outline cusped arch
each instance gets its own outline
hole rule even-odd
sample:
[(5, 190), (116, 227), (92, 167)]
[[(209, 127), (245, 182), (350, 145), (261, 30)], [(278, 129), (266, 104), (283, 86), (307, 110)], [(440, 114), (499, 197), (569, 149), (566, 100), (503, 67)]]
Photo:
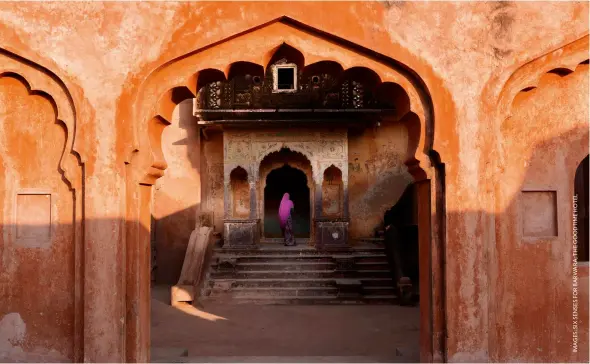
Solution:
[(303, 69), (305, 62), (305, 58), (303, 53), (298, 49), (284, 42), (283, 43), (267, 52), (264, 56), (263, 61), (265, 72), (269, 72), (269, 67), (278, 62), (282, 60), (295, 64), (299, 69)]
[(76, 123), (76, 112), (72, 96), (63, 82), (52, 72), (40, 65), (23, 57), (4, 49), (0, 48), (0, 78), (7, 77), (15, 78), (24, 85), (30, 95), (41, 96), (51, 104), (54, 110), (56, 121), (65, 129), (66, 135), (65, 145), (58, 164), (58, 169), (71, 189), (80, 189), (82, 184), (81, 163), (85, 160), (76, 149), (75, 143)]
[(306, 65), (302, 71), (302, 79), (306, 80), (312, 76), (317, 73), (324, 73), (328, 74), (334, 78), (334, 79), (338, 79), (342, 74), (344, 70), (341, 64), (335, 61), (329, 61), (321, 61)]
[[(53, 72), (37, 63), (11, 51), (0, 48), (0, 79), (17, 80), (20, 96), (39, 97), (50, 105), (51, 109), (47, 108), (47, 120), (52, 119), (61, 129), (59, 133), (60, 144), (53, 146), (49, 154), (56, 157), (58, 168), (55, 172), (52, 158), (51, 166), (43, 166), (34, 172), (37, 182), (27, 187), (51, 196), (48, 209), (49, 219), (45, 226), (50, 228), (46, 241), (48, 249), (42, 254), (45, 258), (41, 263), (30, 257), (23, 257), (22, 262), (23, 267), (34, 263), (39, 266), (40, 274), (56, 274), (60, 277), (65, 273), (68, 278), (60, 286), (60, 291), (48, 292), (46, 302), (63, 297), (64, 292), (72, 300), (70, 304), (63, 300), (64, 305), (49, 315), (57, 314), (57, 319), (72, 328), (72, 336), (58, 334), (55, 342), (61, 342), (72, 350), (66, 354), (70, 361), (81, 362), (84, 357), (84, 327), (88, 327), (84, 313), (84, 273), (85, 261), (83, 257), (86, 251), (82, 234), (85, 220), (84, 208), (83, 173), (84, 154), (79, 152), (76, 143), (77, 113), (72, 95), (62, 80)], [(13, 223), (4, 227), (9, 232), (9, 241), (16, 241), (18, 220), (14, 213), (18, 204), (15, 198), (19, 193), (19, 184), (9, 176), (3, 187), (7, 194), (4, 199), (5, 207), (12, 206), (5, 210), (4, 223), (12, 221)], [(57, 211), (67, 216), (66, 220), (52, 215)], [(59, 266), (65, 269), (61, 272), (55, 272), (50, 268)], [(30, 337), (37, 336), (34, 321)], [(17, 292), (12, 292), (9, 296), (19, 297)], [(48, 137), (37, 133), (34, 138)], [(43, 244), (35, 239), (36, 248)], [(9, 258), (11, 253), (7, 249), (6, 254)], [(43, 152), (42, 148), (37, 148), (38, 152)], [(59, 351), (60, 344), (54, 347)], [(44, 340), (44, 337), (32, 340)], [(20, 302), (17, 297), (13, 302)], [(34, 345), (32, 341), (26, 345)], [(64, 317), (59, 311), (65, 312)], [(66, 311), (62, 307), (69, 307)], [(47, 335), (56, 334), (52, 332)]]
[[(250, 62), (239, 61), (230, 64), (227, 68), (226, 72), (227, 80), (231, 80), (238, 76), (244, 76), (248, 75), (254, 77), (264, 77), (264, 67), (258, 64)], [(197, 86), (197, 90), (200, 90), (201, 87)]]
[[(195, 70), (212, 69), (226, 69), (228, 64), (239, 62), (246, 62), (265, 65), (284, 49), (294, 49), (302, 55), (302, 62), (309, 64), (325, 61), (337, 62), (346, 70), (362, 67), (374, 73), (381, 82), (395, 83), (405, 90), (409, 100), (410, 111), (417, 115), (422, 124), (416, 151), (410, 160), (428, 171), (432, 164), (431, 158), (434, 142), (434, 109), (431, 96), (423, 80), (407, 66), (395, 60), (338, 37), (324, 33), (286, 17), (282, 17), (266, 24), (249, 30), (207, 47), (194, 51), (170, 61), (153, 71), (141, 85), (136, 100), (133, 119), (135, 141), (127, 148), (128, 161), (132, 161), (133, 169), (143, 170), (148, 176), (152, 169), (153, 155), (160, 154), (147, 151), (153, 147), (148, 141), (146, 126), (155, 114), (169, 120), (176, 100), (172, 100), (170, 90), (178, 89), (189, 90), (188, 97), (196, 97), (198, 90), (195, 81)], [(145, 173), (139, 182), (151, 183)]]
[[(428, 191), (422, 190), (422, 198), (430, 200), (430, 209), (422, 221), (422, 227), (432, 234), (422, 234), (421, 245), (433, 249), (433, 256), (443, 256), (445, 223), (444, 172), (439, 152), (447, 153), (443, 157), (451, 156), (458, 143), (456, 136), (455, 107), (450, 93), (429, 62), (399, 43), (392, 42), (391, 47), (386, 48), (389, 55), (379, 53), (340, 37), (330, 34), (287, 17), (281, 17), (264, 24), (179, 56), (154, 69), (133, 93), (132, 108), (123, 107), (119, 116), (125, 120), (131, 120), (133, 140), (124, 151), (131, 169), (127, 176), (128, 185), (136, 189), (141, 184), (152, 184), (149, 178), (154, 162), (152, 149), (155, 145), (150, 143), (148, 125), (157, 113), (161, 97), (174, 88), (185, 88), (191, 91), (191, 97), (196, 97), (197, 91), (194, 79), (195, 70), (210, 69), (222, 70), (230, 63), (241, 61), (264, 65), (264, 55), (269, 51), (286, 43), (303, 53), (306, 65), (322, 61), (337, 61), (345, 69), (362, 66), (374, 71), (382, 81), (400, 85), (408, 95), (410, 107), (408, 115), (414, 115), (420, 125), (413, 130), (417, 131), (416, 148), (408, 159), (418, 173), (413, 173), (414, 177), (431, 179), (433, 188)], [(425, 301), (422, 311), (430, 310), (430, 320), (423, 320), (421, 329), (424, 334), (423, 352), (423, 359), (441, 358), (445, 352), (444, 333), (446, 324), (443, 294), (444, 271), (439, 263), (428, 257), (430, 270), (420, 274), (427, 280), (420, 286), (433, 288), (430, 293), (425, 287)], [(147, 349), (143, 346), (137, 345), (129, 351), (134, 352), (129, 358), (143, 357)], [(137, 281), (138, 272), (129, 272), (129, 281)], [(150, 320), (137, 317), (136, 325), (142, 326)], [(309, 151), (291, 145), (290, 147), (307, 155)], [(128, 212), (128, 219), (134, 219), (136, 212)], [(429, 87), (437, 90), (436, 96), (431, 95)], [(442, 122), (435, 124), (435, 113)], [(438, 152), (434, 146), (445, 149)], [(435, 146), (435, 128), (437, 137)]]
[[(305, 154), (287, 147), (282, 147), (275, 150), (274, 149), (269, 151), (261, 158), (255, 162), (261, 183), (262, 189), (266, 184), (266, 180), (269, 174), (274, 170), (281, 167), (286, 163), (292, 167), (301, 171), (307, 176), (307, 186), (311, 188), (313, 185), (313, 173), (314, 169), (313, 164), (308, 156)], [(297, 160), (281, 161), (283, 160), (273, 161), (272, 159), (278, 156), (284, 150), (301, 158)]]
[(253, 172), (250, 167), (244, 164), (240, 163), (225, 163), (224, 166), (224, 176), (226, 176), (226, 178), (225, 183), (229, 183), (231, 179), (232, 173), (244, 171), (246, 175), (249, 180), (252, 179), (253, 173)]
[(344, 176), (344, 171), (342, 170), (342, 166), (336, 166), (335, 164), (331, 164), (325, 168), (323, 168), (322, 177), (322, 184), (326, 183), (330, 183), (332, 182), (331, 178), (336, 178), (338, 183), (343, 186), (344, 186), (344, 182), (346, 179)]
[(254, 161), (255, 165), (260, 166), (264, 160), (272, 154), (280, 152), (282, 149), (286, 149), (292, 152), (297, 153), (307, 159), (312, 167), (313, 171), (313, 165), (312, 161), (314, 160), (313, 155), (310, 150), (305, 147), (302, 143), (294, 142), (287, 142), (276, 143), (270, 146), (266, 149), (264, 154), (258, 156)]
[(575, 41), (532, 60), (523, 65), (513, 72), (502, 88), (497, 101), (497, 109), (499, 113), (499, 119), (504, 120), (510, 118), (514, 107), (520, 101), (535, 92), (535, 90), (551, 80), (555, 77), (565, 77), (576, 71), (579, 67), (588, 67), (589, 34)]

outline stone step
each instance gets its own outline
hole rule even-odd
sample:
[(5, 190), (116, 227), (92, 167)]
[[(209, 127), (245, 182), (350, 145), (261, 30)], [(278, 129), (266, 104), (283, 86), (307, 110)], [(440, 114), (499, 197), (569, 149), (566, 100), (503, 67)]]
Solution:
[[(337, 295), (339, 291), (336, 286), (310, 287), (293, 287), (276, 286), (272, 287), (235, 287), (228, 291), (223, 291), (212, 288), (206, 289), (204, 295), (213, 297), (218, 296), (241, 298), (251, 295), (260, 296), (264, 295), (273, 296), (293, 297), (306, 296), (324, 296)], [(361, 292), (363, 297), (395, 295), (397, 290), (392, 286), (384, 286), (382, 287), (362, 287)]]
[[(230, 254), (217, 254), (214, 258), (225, 259), (236, 259), (236, 263), (245, 263), (284, 262), (284, 263), (289, 262), (334, 262), (334, 256), (330, 255), (299, 255), (295, 254), (291, 255), (265, 255), (237, 256)], [(359, 255), (355, 254), (351, 255), (357, 263), (382, 263), (387, 264), (388, 262), (386, 255), (384, 254), (373, 254)]]
[(334, 270), (336, 266), (335, 263), (329, 262), (264, 262), (262, 263), (238, 263), (236, 266), (237, 271), (241, 272), (245, 271), (299, 271)]
[(241, 256), (235, 257), (238, 263), (253, 263), (276, 262), (331, 262), (333, 261), (331, 257), (327, 255), (326, 256), (318, 255), (299, 255), (295, 254), (293, 255), (285, 255), (281, 256), (271, 255), (263, 255)]
[[(332, 271), (336, 269), (337, 265), (335, 262), (310, 262), (306, 261), (276, 262), (251, 262), (243, 263), (238, 261), (238, 262), (235, 266), (235, 272), (252, 271), (304, 271), (327, 270)], [(374, 270), (381, 271), (390, 269), (388, 263), (368, 262), (360, 262), (356, 264), (355, 270), (369, 271)], [(217, 264), (212, 265), (213, 271), (227, 271), (227, 268), (218, 266)]]
[(271, 270), (249, 271), (239, 271), (235, 272), (231, 271), (220, 271), (212, 270), (210, 273), (210, 278), (214, 279), (219, 278), (231, 278), (238, 279), (242, 278), (259, 279), (266, 278), (273, 279), (314, 278), (355, 278), (359, 279), (364, 278), (387, 278), (391, 276), (390, 270), (357, 270), (349, 272), (340, 272), (333, 270), (310, 270), (288, 271), (275, 271)]
[(396, 289), (395, 287), (390, 285), (391, 286), (374, 286), (370, 287), (364, 286), (362, 289), (363, 296), (367, 297), (367, 296), (371, 297), (374, 296), (395, 295), (396, 293)]
[(267, 295), (256, 296), (252, 295), (247, 297), (207, 297), (203, 298), (203, 305), (210, 304), (208, 303), (230, 301), (236, 304), (254, 304), (277, 305), (317, 305), (324, 304), (328, 305), (333, 304), (350, 304), (354, 305), (373, 304), (398, 304), (399, 300), (397, 296), (393, 295), (374, 296), (354, 298), (343, 298), (336, 295), (326, 296), (302, 296), (296, 297), (266, 296)]
[[(306, 288), (321, 287), (336, 287), (336, 280), (332, 278), (325, 279), (234, 279), (230, 279), (226, 280), (222, 279), (209, 280), (207, 287), (213, 287), (217, 283), (225, 283), (230, 285), (232, 289), (236, 287), (248, 287), (252, 288), (257, 287), (284, 287), (291, 288), (302, 287)], [(361, 280), (363, 287), (377, 288), (390, 287), (394, 284), (392, 278), (368, 278)]]
[(376, 254), (384, 254), (385, 250), (383, 247), (371, 246), (329, 250), (330, 251), (318, 250), (313, 247), (303, 247), (297, 246), (293, 247), (275, 246), (270, 247), (262, 246), (263, 247), (241, 249), (237, 248), (216, 248), (214, 251), (216, 255), (230, 255), (235, 257), (256, 256), (264, 255), (265, 256), (288, 256), (295, 255), (328, 256), (335, 254), (355, 255)]
[(222, 292), (211, 289), (207, 296), (213, 297), (218, 296), (230, 296), (234, 298), (263, 297), (263, 296), (276, 297), (300, 297), (333, 296), (338, 294), (338, 288), (334, 287), (256, 287), (252, 288), (248, 287), (237, 287), (228, 292)]
[(388, 263), (386, 262), (363, 262), (365, 261), (359, 262), (357, 261), (355, 264), (355, 269), (362, 271), (369, 271), (373, 270), (378, 271), (389, 271), (390, 267)]
[[(257, 364), (264, 363), (352, 363), (379, 363), (384, 362), (381, 358), (368, 356), (191, 356), (187, 357), (175, 356), (169, 356), (164, 358), (156, 357), (156, 359), (151, 358), (151, 362), (164, 363), (253, 363)], [(198, 354), (198, 348), (194, 350)], [(401, 359), (399, 362), (403, 362)]]

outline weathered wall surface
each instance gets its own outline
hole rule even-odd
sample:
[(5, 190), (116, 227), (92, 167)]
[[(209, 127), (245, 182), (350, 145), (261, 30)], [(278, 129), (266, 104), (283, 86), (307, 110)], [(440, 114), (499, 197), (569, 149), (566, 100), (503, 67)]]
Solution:
[(36, 360), (74, 360), (75, 271), (74, 204), (73, 194), (59, 172), (58, 167), (66, 141), (66, 134), (63, 126), (58, 124), (54, 107), (49, 99), (40, 95), (31, 95), (24, 80), (10, 76), (0, 77), (0, 190), (0, 212), (2, 240), (0, 247), (0, 290), (2, 298), (0, 309), (0, 358), (27, 359), (26, 352), (36, 355)]
[(192, 101), (180, 103), (175, 109), (171, 125), (165, 128), (162, 137), (162, 148), (168, 167), (163, 177), (158, 180), (154, 188), (152, 213), (155, 223), (156, 257), (157, 265), (156, 282), (175, 284), (179, 277), (190, 235), (195, 227), (197, 215), (201, 206), (201, 176), (200, 169), (201, 159), (200, 132), (192, 114)]
[(407, 185), (413, 181), (404, 164), (408, 141), (407, 130), (402, 124), (390, 122), (382, 122), (379, 127), (369, 128), (349, 134), (349, 177), (350, 211), (351, 220), (350, 233), (352, 237), (372, 237), (376, 229), (381, 227), (385, 211), (393, 206), (398, 201)]
[[(585, 361), (588, 357), (588, 345), (578, 346), (579, 354), (572, 353), (574, 312), (573, 301), (573, 212), (574, 178), (578, 166), (588, 154), (588, 64), (576, 66), (575, 72), (561, 70), (562, 74), (548, 73), (543, 75), (537, 88), (517, 95), (512, 110), (512, 117), (504, 121), (500, 120), (498, 142), (502, 146), (498, 160), (497, 182), (495, 191), (497, 210), (504, 212), (495, 217), (496, 244), (491, 249), (491, 305), (498, 309), (491, 312), (495, 335), (491, 353), (498, 361), (542, 361), (547, 355), (566, 361)], [(579, 343), (588, 343), (588, 262), (577, 268), (578, 301), (584, 303), (578, 306), (579, 322), (578, 327)], [(529, 314), (537, 318), (530, 321)], [(518, 344), (527, 341), (526, 347)]]
[(204, 205), (202, 211), (212, 214), (213, 216), (214, 232), (223, 232), (224, 206), (224, 166), (223, 143), (223, 133), (219, 130), (212, 130), (203, 132), (202, 147), (202, 154), (201, 165), (202, 170), (207, 172), (206, 177), (202, 181), (203, 185), (202, 189)]
[[(531, 97), (538, 107), (519, 109), (521, 123), (502, 132), (504, 117), (498, 116), (498, 97), (509, 77), (524, 64), (588, 34), (588, 3), (475, 2), (465, 3), (420, 2), (270, 3), (113, 3), (0, 3), (0, 48), (12, 51), (51, 70), (70, 92), (76, 115), (74, 146), (84, 164), (84, 295), (84, 358), (89, 361), (122, 361), (126, 358), (124, 338), (129, 326), (126, 316), (124, 272), (129, 269), (125, 248), (130, 228), (148, 229), (144, 221), (125, 221), (138, 206), (132, 204), (140, 198), (130, 193), (125, 180), (140, 180), (134, 167), (138, 161), (140, 121), (133, 117), (145, 107), (139, 97), (143, 83), (155, 69), (173, 59), (284, 15), (402, 62), (420, 76), (433, 99), (435, 119), (434, 145), (446, 167), (446, 254), (447, 354), (450, 361), (524, 360), (572, 361), (566, 316), (572, 314), (569, 290), (549, 287), (570, 286), (571, 265), (561, 247), (568, 242), (568, 203), (575, 166), (580, 156), (572, 150), (588, 124), (580, 124), (581, 109), (566, 102), (584, 87), (565, 85), (585, 77), (584, 71), (562, 78), (561, 98)], [(48, 324), (43, 317), (30, 318), (32, 312), (66, 312), (72, 304), (70, 285), (43, 285), (34, 280), (30, 297), (24, 298), (16, 291), (0, 304), (0, 348), (5, 348), (5, 326), (13, 328), (23, 354), (34, 353), (39, 346), (48, 354), (53, 347), (61, 357), (72, 357), (70, 328)], [(541, 184), (563, 196), (556, 204), (557, 238), (550, 242), (525, 242), (511, 222), (520, 209), (521, 190), (528, 184)], [(33, 270), (46, 250), (10, 247), (4, 222), (1, 248), (4, 262), (18, 256), (17, 272)], [(72, 243), (64, 227), (64, 237), (50, 249), (63, 249), (64, 254), (51, 253), (58, 260), (42, 272), (58, 281), (63, 268), (71, 266)], [(37, 166), (63, 144), (56, 134), (49, 146), (27, 160)], [(3, 274), (1, 291), (20, 290), (24, 280), (20, 273)], [(2, 154), (3, 184), (21, 181), (7, 169), (24, 176), (25, 163), (9, 169)], [(14, 151), (7, 139), (14, 139), (16, 129), (1, 127), (1, 151)], [(534, 275), (540, 265), (543, 272), (522, 292), (517, 277)], [(200, 169), (210, 174), (224, 159), (208, 160)], [(551, 198), (528, 196), (525, 203), (550, 205)], [(4, 211), (15, 196), (0, 188)], [(58, 176), (52, 186), (60, 197), (66, 193)], [(513, 154), (530, 153), (517, 159), (503, 158), (503, 147)], [(46, 177), (58, 174), (56, 164), (50, 169), (39, 169)], [(517, 173), (506, 187), (501, 187), (507, 173)], [(206, 179), (202, 186), (217, 185), (224, 180)], [(587, 333), (582, 332), (580, 347), (587, 347)], [(510, 234), (509, 239), (499, 242), (499, 234)], [(54, 135), (49, 131), (36, 130), (35, 134)], [(549, 165), (552, 169), (545, 174), (537, 172)], [(39, 139), (26, 147), (38, 148)], [(211, 63), (223, 64), (223, 59), (211, 59)], [(547, 152), (540, 152), (543, 143), (548, 143)], [(587, 103), (580, 95), (576, 105)], [(576, 359), (588, 360), (587, 352)], [(243, 55), (250, 50), (233, 49)], [(327, 21), (325, 14), (337, 14)], [(548, 58), (560, 58), (559, 51)], [(536, 346), (528, 345), (531, 335)], [(66, 281), (73, 276), (63, 273)]]

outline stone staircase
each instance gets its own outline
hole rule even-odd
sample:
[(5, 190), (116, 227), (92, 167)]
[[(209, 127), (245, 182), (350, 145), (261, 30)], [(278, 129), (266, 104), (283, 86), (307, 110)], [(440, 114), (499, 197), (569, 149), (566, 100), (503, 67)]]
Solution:
[(262, 243), (256, 248), (241, 250), (216, 248), (200, 295), (202, 303), (215, 302), (279, 304), (390, 304), (398, 303), (395, 286), (382, 244), (364, 243), (349, 249), (319, 251), (309, 246), (285, 247), (279, 244)]

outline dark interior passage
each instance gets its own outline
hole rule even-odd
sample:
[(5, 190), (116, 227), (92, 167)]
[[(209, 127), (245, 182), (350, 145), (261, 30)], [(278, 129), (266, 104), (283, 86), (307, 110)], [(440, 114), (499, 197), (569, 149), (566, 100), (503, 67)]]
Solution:
[[(417, 200), (415, 184), (410, 184), (406, 189), (396, 204), (384, 214), (384, 226), (385, 230), (384, 234), (386, 251), (393, 275), (394, 280), (398, 283), (398, 287), (402, 289), (403, 284), (411, 284), (406, 292), (399, 292), (405, 302), (410, 303), (418, 299), (419, 291), (419, 264), (417, 212)], [(409, 282), (405, 279), (409, 277)]]
[(574, 193), (577, 198), (577, 226), (578, 232), (577, 236), (578, 252), (578, 261), (585, 262), (589, 261), (590, 256), (589, 251), (589, 209), (589, 198), (588, 194), (589, 188), (589, 156), (587, 156), (580, 164), (577, 169), (575, 177), (574, 189)]
[(294, 204), (293, 223), (294, 233), (297, 238), (308, 238), (310, 234), (310, 193), (307, 183), (307, 179), (304, 173), (298, 169), (290, 167), (288, 164), (271, 171), (267, 177), (264, 193), (264, 233), (266, 238), (282, 238), (282, 233), (279, 225), (278, 212), (279, 206), (284, 193), (289, 193), (290, 197)]

